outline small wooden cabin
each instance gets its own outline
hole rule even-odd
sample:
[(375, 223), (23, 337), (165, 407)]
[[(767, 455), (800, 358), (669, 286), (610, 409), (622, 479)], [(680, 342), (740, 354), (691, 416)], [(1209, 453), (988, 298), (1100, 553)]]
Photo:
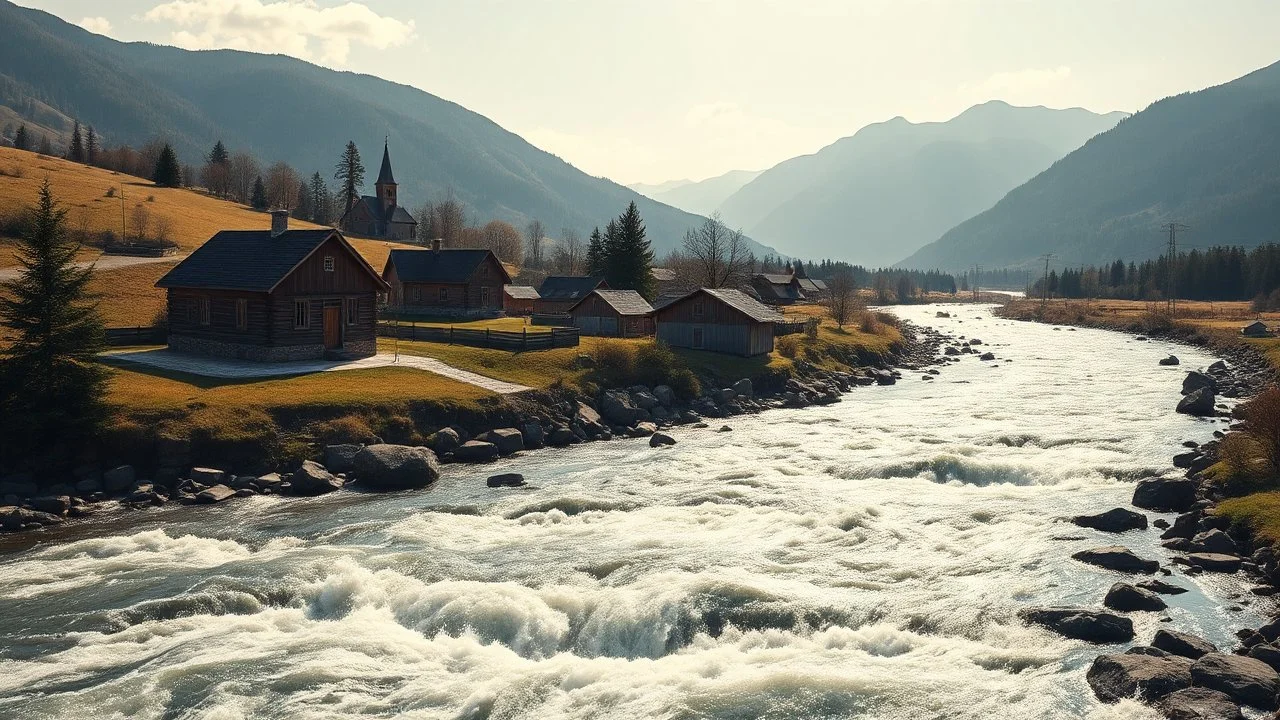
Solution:
[(579, 276), (548, 276), (538, 288), (539, 297), (535, 302), (535, 312), (539, 314), (563, 314), (597, 288), (609, 289), (609, 285), (602, 278)]
[(752, 279), (751, 288), (759, 297), (761, 301), (773, 305), (787, 305), (806, 300), (804, 293), (800, 290), (800, 285), (793, 274), (756, 274)]
[(597, 288), (568, 310), (573, 324), (584, 335), (618, 337), (647, 337), (653, 334), (653, 308), (635, 290), (610, 290)]
[(1261, 320), (1256, 320), (1242, 327), (1241, 333), (1246, 337), (1259, 338), (1264, 338), (1270, 336), (1270, 331), (1267, 325)]
[(376, 355), (376, 304), (378, 294), (386, 291), (388, 286), (336, 229), (288, 230), (288, 211), (274, 211), (271, 230), (220, 231), (160, 279), (155, 286), (167, 290), (169, 347), (176, 351), (220, 357), (264, 361), (315, 359), (336, 354), (346, 358)]
[(486, 314), (502, 311), (504, 304), (503, 287), (511, 282), (509, 274), (491, 251), (483, 249), (439, 249), (438, 241), (431, 249), (392, 249), (383, 272), (383, 279), (390, 285), (389, 305), (401, 310), (451, 314)]
[(531, 315), (534, 311), (534, 305), (539, 296), (537, 290), (530, 286), (504, 285), (504, 311), (509, 315)]
[(770, 353), (774, 346), (774, 324), (783, 320), (782, 315), (739, 290), (700, 288), (655, 310), (656, 337), (671, 346), (748, 356)]

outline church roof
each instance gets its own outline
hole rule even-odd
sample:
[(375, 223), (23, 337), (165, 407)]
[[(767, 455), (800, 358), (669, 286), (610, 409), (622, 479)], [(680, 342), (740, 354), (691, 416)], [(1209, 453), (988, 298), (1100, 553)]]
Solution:
[(396, 184), (393, 175), (389, 155), (389, 149), (387, 144), (384, 144), (384, 153), (379, 174), (375, 184)]
[(418, 223), (407, 210), (401, 206), (396, 205), (391, 208), (391, 213), (390, 217), (384, 217), (381, 201), (376, 196), (361, 196), (361, 201), (367, 206), (368, 210), (376, 222), (380, 224), (385, 223), (407, 223), (416, 225)]

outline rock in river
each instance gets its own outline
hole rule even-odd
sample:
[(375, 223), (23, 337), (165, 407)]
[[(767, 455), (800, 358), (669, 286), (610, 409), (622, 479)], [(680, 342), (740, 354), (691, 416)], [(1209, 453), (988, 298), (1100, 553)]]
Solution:
[(520, 431), (514, 428), (503, 428), (492, 430), (482, 434), (477, 439), (481, 441), (492, 443), (496, 448), (499, 455), (506, 456), (524, 450), (524, 438)]
[(457, 460), (463, 462), (485, 462), (498, 457), (498, 449), (493, 443), (473, 440), (463, 444), (454, 450), (453, 457)]
[(1194, 684), (1222, 692), (1237, 702), (1263, 709), (1274, 709), (1276, 705), (1276, 693), (1280, 686), (1280, 678), (1275, 670), (1262, 661), (1247, 657), (1217, 653), (1209, 653), (1198, 659), (1191, 667), (1191, 674)]
[(439, 477), (439, 465), (433, 452), (426, 448), (387, 444), (366, 446), (355, 458), (356, 476), (363, 486), (379, 490), (394, 490), (423, 487), (432, 483)]
[(1114, 643), (1127, 642), (1134, 637), (1133, 625), (1131, 619), (1108, 612), (1075, 607), (1036, 607), (1020, 610), (1019, 615), (1024, 621), (1040, 625), (1069, 638), (1098, 643)]
[(1188, 372), (1184, 379), (1181, 392), (1184, 396), (1198, 389), (1206, 388), (1212, 391), (1216, 389), (1216, 381), (1209, 375), (1194, 370)]
[(1175, 595), (1188, 592), (1187, 589), (1156, 579), (1151, 579), (1138, 582), (1135, 586), (1158, 594)]
[(325, 468), (334, 472), (351, 472), (354, 468), (354, 459), (364, 446), (357, 444), (333, 444), (325, 447), (323, 464)]
[(1173, 654), (1193, 659), (1197, 659), (1207, 654), (1217, 652), (1216, 646), (1200, 637), (1186, 633), (1162, 629), (1157, 631), (1152, 641), (1152, 646)]
[(1179, 358), (1173, 355), (1168, 356), (1159, 360), (1159, 365), (1164, 366), (1176, 366), (1180, 364)]
[[(308, 460), (303, 462), (301, 466), (290, 478), (290, 492), (300, 495), (313, 496), (327, 493), (340, 489), (343, 485), (343, 481), (332, 474), (323, 466), (313, 461)], [(369, 448), (364, 448), (356, 456), (357, 462), (363, 451)]]
[(1243, 716), (1237, 704), (1227, 695), (1218, 691), (1200, 687), (1192, 687), (1176, 691), (1161, 699), (1156, 706), (1169, 720), (1243, 720)]
[(487, 480), (487, 486), (492, 488), (501, 487), (519, 487), (525, 485), (525, 481), (523, 475), (519, 473), (503, 473), (498, 475), (490, 476)]
[(1187, 556), (1187, 560), (1193, 564), (1207, 571), (1216, 572), (1233, 573), (1239, 570), (1242, 560), (1239, 556), (1216, 553), (1192, 553)]
[(1072, 554), (1073, 558), (1086, 563), (1122, 572), (1150, 574), (1156, 572), (1159, 567), (1159, 562), (1152, 560), (1147, 560), (1140, 558), (1125, 546), (1107, 546), (1082, 551)]
[(1132, 501), (1135, 506), (1159, 512), (1185, 512), (1196, 500), (1197, 485), (1194, 481), (1183, 478), (1149, 478), (1138, 483)]
[(676, 440), (666, 433), (656, 432), (650, 438), (650, 446), (653, 447), (667, 446), (676, 444)]
[(210, 504), (220, 502), (235, 496), (236, 491), (223, 484), (219, 484), (210, 487), (196, 494), (195, 498), (198, 503)]
[(1213, 528), (1192, 537), (1190, 543), (1192, 551), (1206, 553), (1236, 554), (1238, 550), (1237, 545), (1231, 537), (1221, 530)]
[(1082, 515), (1074, 517), (1072, 521), (1075, 525), (1094, 529), (1105, 532), (1120, 533), (1131, 530), (1145, 530), (1148, 526), (1148, 521), (1145, 515), (1122, 508), (1115, 508), (1103, 513), (1092, 515)]
[(1216, 400), (1213, 390), (1209, 388), (1199, 388), (1184, 396), (1176, 406), (1176, 412), (1201, 417), (1212, 416), (1215, 411), (1214, 407)]
[(1115, 702), (1135, 696), (1150, 703), (1192, 685), (1191, 660), (1176, 656), (1160, 656), (1127, 653), (1116, 655), (1099, 655), (1093, 662), (1086, 674), (1086, 678), (1095, 695), (1104, 702)]
[(1166, 609), (1167, 605), (1159, 596), (1152, 592), (1123, 582), (1114, 583), (1104, 597), (1103, 604), (1107, 607), (1115, 610), (1127, 612), (1132, 611), (1158, 611)]

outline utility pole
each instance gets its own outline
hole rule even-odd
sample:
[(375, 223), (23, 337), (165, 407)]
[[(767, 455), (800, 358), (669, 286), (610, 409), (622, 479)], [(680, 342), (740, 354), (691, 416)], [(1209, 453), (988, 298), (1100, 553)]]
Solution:
[(980, 276), (982, 269), (981, 265), (974, 264), (974, 272), (972, 285), (973, 299), (975, 303), (980, 300), (980, 292), (979, 288), (980, 284)]
[(1177, 256), (1176, 235), (1178, 229), (1189, 229), (1189, 226), (1175, 222), (1170, 222), (1161, 227), (1168, 231), (1166, 279), (1166, 305), (1171, 318), (1176, 318), (1176, 288)]
[(1043, 256), (1045, 263), (1045, 268), (1042, 283), (1042, 314), (1047, 304), (1049, 289), (1048, 283), (1049, 271), (1049, 266), (1050, 260), (1056, 255), (1049, 253)]

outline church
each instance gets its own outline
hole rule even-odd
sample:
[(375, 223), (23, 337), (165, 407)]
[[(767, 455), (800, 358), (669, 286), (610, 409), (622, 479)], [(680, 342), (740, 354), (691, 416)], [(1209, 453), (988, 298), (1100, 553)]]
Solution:
[(346, 233), (365, 237), (412, 242), (416, 240), (417, 222), (407, 210), (398, 204), (396, 183), (393, 176), (389, 154), (388, 144), (384, 144), (384, 152), (378, 177), (375, 183), (376, 196), (360, 196), (341, 218), (339, 225)]

